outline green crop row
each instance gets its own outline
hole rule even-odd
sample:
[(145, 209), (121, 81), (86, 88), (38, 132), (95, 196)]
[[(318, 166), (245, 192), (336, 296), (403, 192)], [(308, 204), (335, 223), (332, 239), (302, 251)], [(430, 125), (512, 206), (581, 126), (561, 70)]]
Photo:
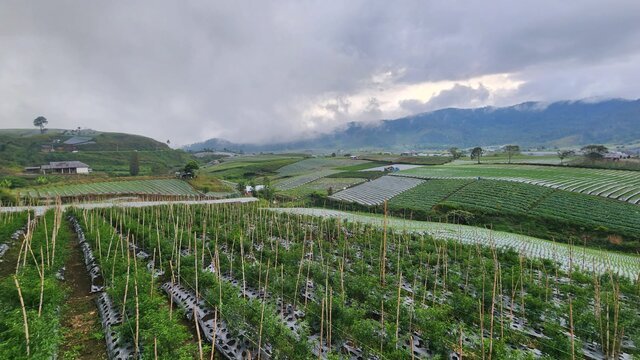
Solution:
[(51, 197), (69, 197), (95, 195), (116, 195), (120, 194), (125, 195), (129, 194), (142, 195), (190, 196), (196, 196), (200, 194), (187, 183), (181, 180), (175, 179), (155, 179), (151, 180), (136, 180), (126, 181), (73, 184), (38, 188), (28, 191), (29, 196), (42, 198)]

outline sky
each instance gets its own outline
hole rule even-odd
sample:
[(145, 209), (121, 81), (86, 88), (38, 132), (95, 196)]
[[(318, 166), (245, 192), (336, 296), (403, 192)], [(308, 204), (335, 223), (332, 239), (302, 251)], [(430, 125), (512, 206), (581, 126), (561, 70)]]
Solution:
[(124, 0), (102, 1), (3, 0), (0, 4), (0, 128), (31, 128), (33, 118), (43, 114), (52, 128), (84, 128), (135, 133), (182, 145), (217, 137), (236, 142), (268, 143), (292, 140), (334, 131), (351, 121), (372, 122), (450, 107), (506, 106), (526, 101), (546, 101), (640, 97), (640, 1), (599, 0), (473, 1), (335, 1), (331, 0), (259, 1)]

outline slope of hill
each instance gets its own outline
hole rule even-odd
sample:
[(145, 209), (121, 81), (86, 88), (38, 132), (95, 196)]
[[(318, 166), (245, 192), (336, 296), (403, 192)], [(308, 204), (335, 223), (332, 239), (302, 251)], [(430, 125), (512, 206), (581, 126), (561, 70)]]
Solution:
[(186, 147), (185, 149), (197, 151), (205, 148), (250, 151), (269, 151), (311, 149), (351, 149), (364, 148), (384, 149), (433, 148), (453, 146), (464, 147), (480, 145), (484, 146), (514, 143), (526, 146), (538, 145), (555, 146), (568, 146), (592, 143), (631, 143), (640, 139), (640, 100), (615, 99), (597, 102), (585, 101), (562, 101), (549, 104), (530, 102), (503, 108), (488, 107), (473, 109), (449, 108), (393, 120), (385, 120), (375, 124), (349, 123), (344, 129), (309, 140), (293, 142), (262, 145), (246, 144), (235, 144), (219, 139), (212, 139)]
[(47, 163), (51, 161), (64, 161), (77, 160), (89, 164), (95, 171), (106, 172), (114, 174), (128, 173), (129, 161), (133, 152), (137, 150), (139, 157), (141, 174), (165, 174), (173, 168), (184, 165), (192, 156), (180, 150), (173, 150), (166, 144), (147, 137), (121, 133), (112, 133), (89, 130), (74, 131), (70, 130), (49, 129), (42, 135), (38, 129), (0, 129), (0, 174), (18, 173), (24, 166), (34, 166)]

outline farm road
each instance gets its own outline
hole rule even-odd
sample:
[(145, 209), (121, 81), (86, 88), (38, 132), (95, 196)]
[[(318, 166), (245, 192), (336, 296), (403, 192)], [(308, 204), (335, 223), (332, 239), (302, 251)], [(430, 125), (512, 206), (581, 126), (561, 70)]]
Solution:
[[(235, 203), (250, 203), (258, 200), (257, 198), (251, 197), (245, 197), (241, 198), (224, 199), (212, 200), (196, 200), (174, 201), (144, 201), (122, 202), (116, 202), (110, 201), (90, 203), (81, 203), (63, 204), (62, 207), (64, 211), (69, 207), (74, 207), (84, 209), (90, 209), (116, 207), (141, 207), (162, 205), (171, 204), (190, 204), (195, 205), (212, 204)], [(0, 207), (0, 212), (16, 212), (29, 210), (33, 210), (36, 215), (42, 215), (46, 210), (54, 208), (56, 205), (49, 205), (47, 206), (30, 206), (8, 207)]]

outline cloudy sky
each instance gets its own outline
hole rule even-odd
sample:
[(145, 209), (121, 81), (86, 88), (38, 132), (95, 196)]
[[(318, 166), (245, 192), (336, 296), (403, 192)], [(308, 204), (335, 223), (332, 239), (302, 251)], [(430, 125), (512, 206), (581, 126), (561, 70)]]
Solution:
[(554, 1), (359, 1), (303, 0), (281, 1), (126, 1), (3, 0), (0, 4), (0, 128), (29, 127), (37, 115), (47, 116), (51, 127), (73, 128), (78, 127), (138, 133), (181, 145), (217, 136), (239, 142), (262, 142), (279, 141), (330, 131), (350, 121), (374, 121), (447, 107), (503, 106), (531, 100), (547, 101), (589, 98), (640, 97), (640, 1)]

